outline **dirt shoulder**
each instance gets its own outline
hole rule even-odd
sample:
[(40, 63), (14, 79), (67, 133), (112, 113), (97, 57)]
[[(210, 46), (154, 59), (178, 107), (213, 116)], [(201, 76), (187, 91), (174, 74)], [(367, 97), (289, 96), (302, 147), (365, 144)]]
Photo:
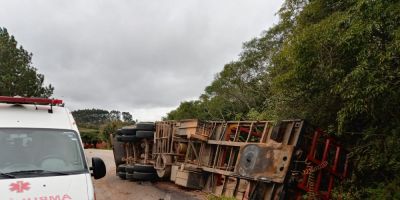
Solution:
[(200, 191), (193, 191), (184, 189), (177, 186), (170, 182), (158, 182), (154, 183), (148, 182), (134, 182), (120, 179), (116, 176), (114, 160), (112, 150), (85, 149), (85, 153), (89, 161), (91, 157), (99, 157), (103, 159), (107, 168), (107, 176), (99, 180), (93, 180), (95, 188), (97, 200), (136, 200), (134, 199), (143, 200), (205, 200), (207, 196)]

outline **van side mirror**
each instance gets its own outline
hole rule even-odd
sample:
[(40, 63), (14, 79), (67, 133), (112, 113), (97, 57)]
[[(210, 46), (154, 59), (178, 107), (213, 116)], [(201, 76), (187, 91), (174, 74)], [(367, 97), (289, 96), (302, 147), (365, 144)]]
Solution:
[(106, 174), (106, 168), (104, 162), (101, 158), (95, 157), (93, 157), (92, 160), (92, 167), (90, 169), (94, 171), (90, 174), (95, 178), (93, 179), (98, 179), (103, 178)]

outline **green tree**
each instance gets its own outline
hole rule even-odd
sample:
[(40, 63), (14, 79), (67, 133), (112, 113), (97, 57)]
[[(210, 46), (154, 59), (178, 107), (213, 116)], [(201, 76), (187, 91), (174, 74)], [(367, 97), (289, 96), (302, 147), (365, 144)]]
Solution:
[[(270, 88), (270, 80), (267, 71), (273, 51), (276, 47), (278, 43), (270, 38), (273, 38), (272, 30), (263, 34), (261, 38), (255, 38), (248, 42), (244, 43), (242, 52), (238, 60), (226, 64), (221, 72), (217, 74), (212, 83), (206, 87), (204, 92), (200, 97), (198, 101), (188, 102), (182, 102), (180, 106), (169, 114), (167, 119), (174, 119), (179, 114), (179, 119), (186, 116), (194, 118), (213, 120), (237, 120), (249, 118), (250, 110), (252, 118), (256, 118), (255, 113), (265, 116), (267, 114), (263, 111), (267, 108)], [(196, 107), (189, 109), (190, 106)]]
[(28, 52), (21, 46), (20, 47), (14, 37), (8, 33), (7, 29), (3, 28), (0, 28), (0, 95), (5, 96), (11, 96), (40, 97), (49, 97), (53, 94), (54, 89), (52, 85), (44, 86), (44, 75), (37, 73), (37, 69), (32, 66), (32, 54)]
[(110, 145), (110, 134), (115, 134), (116, 130), (122, 127), (135, 124), (135, 121), (132, 120), (132, 115), (128, 112), (122, 112), (122, 114), (124, 121), (121, 121), (121, 112), (116, 110), (109, 111), (100, 109), (83, 109), (81, 110), (76, 110), (72, 112), (72, 114), (77, 123), (78, 126), (81, 133), (82, 138), (85, 142), (89, 142), (94, 143), (100, 141), (105, 141)]
[(93, 129), (81, 128), (80, 126), (79, 130), (81, 138), (83, 143), (91, 144), (95, 144), (94, 145), (98, 142), (103, 140), (103, 139), (99, 133), (99, 130), (97, 129)]
[(354, 172), (349, 186), (343, 186), (346, 197), (354, 199), (398, 199), (400, 195), (400, 151), (398, 147), (400, 143), (400, 65), (400, 2), (396, 0), (371, 1), (367, 0), (316, 0), (312, 1), (300, 0), (286, 0), (279, 12), (280, 22), (259, 36), (245, 44), (238, 60), (227, 64), (201, 96), (198, 101), (184, 102), (175, 110), (168, 113), (168, 118), (177, 119), (184, 117), (210, 119), (238, 119), (247, 118), (259, 120), (266, 119), (302, 118), (332, 133), (336, 134), (352, 152), (354, 167)]
[(204, 114), (204, 110), (202, 109), (202, 105), (200, 101), (185, 101), (184, 103), (183, 101), (177, 109), (172, 111), (167, 114), (167, 119), (170, 120), (192, 119), (194, 118), (203, 119)]
[(99, 138), (101, 138), (102, 141), (106, 141), (109, 148), (111, 145), (111, 134), (115, 134), (117, 130), (123, 127), (123, 126), (132, 125), (132, 122), (126, 123), (128, 122), (123, 122), (119, 120), (112, 120), (100, 126), (99, 131), (100, 131)]
[(353, 160), (355, 165), (354, 175), (351, 184), (347, 189), (351, 192), (351, 197), (359, 199), (389, 199), (399, 196), (400, 154), (398, 148), (400, 132), (400, 89), (400, 44), (400, 1), (370, 1), (364, 0), (340, 1), (317, 0), (308, 2), (290, 17), (293, 21), (290, 34), (283, 40), (283, 44), (274, 57), (270, 69), (272, 94), (271, 98), (272, 106), (268, 109), (276, 114), (277, 118), (286, 118), (297, 117), (307, 119), (313, 124), (320, 126), (325, 129), (335, 131), (342, 140), (346, 142), (348, 147), (352, 147)]
[(72, 111), (72, 114), (77, 123), (79, 127), (95, 128), (102, 124), (103, 124), (110, 120), (110, 115), (109, 111), (100, 109), (81, 109), (83, 110), (78, 110)]
[(131, 114), (128, 112), (122, 112), (122, 118), (124, 122), (133, 122), (133, 119), (132, 114)]
[(121, 121), (121, 112), (116, 110), (112, 110), (111, 112), (110, 110), (109, 119), (112, 121)]

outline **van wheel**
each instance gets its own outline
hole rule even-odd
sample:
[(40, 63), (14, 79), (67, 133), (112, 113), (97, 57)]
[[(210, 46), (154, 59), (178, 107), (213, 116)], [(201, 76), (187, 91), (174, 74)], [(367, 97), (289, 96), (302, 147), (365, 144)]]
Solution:
[(127, 176), (126, 178), (126, 172), (118, 172), (118, 175), (120, 179), (125, 180), (126, 180)]
[(136, 164), (133, 166), (133, 170), (136, 172), (154, 173), (156, 173), (156, 170), (155, 170), (153, 165), (140, 164)]
[(145, 138), (147, 139), (154, 138), (154, 132), (152, 131), (137, 131), (136, 136), (138, 138)]
[(147, 181), (152, 181), (157, 179), (157, 175), (154, 173), (137, 172), (136, 173), (136, 170), (133, 174), (133, 178), (138, 180)]
[(136, 129), (138, 130), (153, 131), (155, 130), (155, 127), (154, 123), (150, 122), (140, 122), (136, 124)]

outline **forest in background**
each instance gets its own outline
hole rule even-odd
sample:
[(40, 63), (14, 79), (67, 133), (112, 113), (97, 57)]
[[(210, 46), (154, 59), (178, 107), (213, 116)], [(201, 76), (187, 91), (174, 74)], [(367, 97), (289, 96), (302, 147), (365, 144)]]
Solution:
[(79, 110), (72, 111), (72, 114), (78, 126), (81, 136), (83, 143), (94, 144), (104, 141), (110, 144), (110, 134), (115, 134), (116, 130), (125, 126), (133, 125), (137, 122), (133, 120), (132, 115), (128, 112), (122, 112), (115, 110), (110, 111), (99, 109), (83, 109)]
[(354, 168), (351, 179), (335, 189), (344, 194), (344, 199), (400, 199), (400, 67), (400, 2), (385, 0), (380, 1), (368, 0), (286, 0), (277, 14), (280, 18), (279, 22), (256, 38), (244, 43), (243, 48), (238, 59), (226, 64), (221, 72), (216, 75), (214, 80), (200, 96), (198, 100), (182, 102), (178, 108), (168, 113), (165, 119), (174, 120), (196, 118), (207, 120), (276, 120), (294, 118), (301, 118), (335, 136), (342, 140), (351, 152)]

